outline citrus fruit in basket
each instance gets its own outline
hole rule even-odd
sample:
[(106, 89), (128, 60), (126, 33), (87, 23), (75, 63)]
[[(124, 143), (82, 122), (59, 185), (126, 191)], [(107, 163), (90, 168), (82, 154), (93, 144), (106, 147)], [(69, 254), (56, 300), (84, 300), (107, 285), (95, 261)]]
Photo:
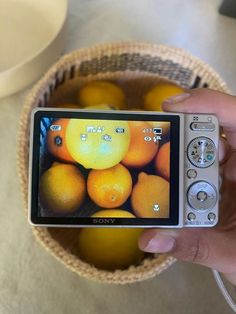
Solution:
[(155, 159), (155, 167), (157, 171), (158, 175), (159, 174), (166, 179), (169, 180), (170, 176), (170, 142), (167, 142), (161, 146), (157, 155)]
[[(82, 259), (98, 268), (108, 270), (124, 269), (132, 265), (140, 263), (144, 257), (144, 252), (141, 251), (138, 246), (138, 240), (142, 232), (142, 229), (136, 228), (84, 228), (80, 230), (78, 238), (78, 253), (81, 258)], [(119, 209), (108, 209), (104, 210), (100, 210), (91, 217), (106, 217), (113, 218), (111, 217), (130, 218), (135, 219), (135, 216), (129, 212)]]
[(131, 201), (132, 207), (134, 212), (137, 217), (146, 218), (165, 218), (169, 217), (169, 182), (161, 177), (154, 175), (149, 175), (143, 172), (141, 172), (138, 177), (138, 181), (134, 187), (131, 196)]
[(125, 121), (102, 120), (99, 124), (97, 121), (88, 119), (82, 120), (71, 119), (67, 126), (66, 133), (66, 144), (69, 152), (76, 161), (86, 168), (99, 169), (104, 169), (112, 167), (119, 163), (124, 157), (128, 151), (130, 140), (130, 132), (128, 123)]
[(130, 145), (127, 153), (122, 161), (123, 164), (129, 167), (142, 167), (146, 165), (153, 159), (156, 154), (158, 150), (158, 146), (159, 146), (158, 142), (155, 143), (152, 137), (150, 141), (146, 141), (145, 139), (149, 134), (144, 133), (145, 128), (146, 129), (150, 129), (150, 125), (148, 122), (140, 121), (132, 121), (128, 122), (130, 128), (131, 136)]
[(54, 105), (54, 107), (59, 108), (65, 108), (78, 109), (82, 108), (77, 104), (69, 103), (61, 103), (63, 104), (58, 104)]
[(71, 156), (67, 149), (65, 141), (65, 133), (68, 122), (68, 120), (66, 119), (59, 119), (55, 121), (52, 124), (60, 126), (60, 130), (54, 131), (49, 128), (49, 129), (47, 133), (47, 146), (50, 153), (55, 157), (61, 160), (69, 162), (74, 162), (74, 160)]
[(122, 89), (117, 85), (111, 82), (105, 81), (92, 81), (81, 87), (78, 94), (78, 101), (80, 105), (84, 107), (98, 105), (106, 104), (113, 105), (118, 108), (120, 109), (124, 109), (126, 107), (125, 102), (125, 95)]
[(98, 206), (106, 208), (116, 208), (122, 205), (128, 198), (131, 193), (132, 189), (132, 178), (128, 169), (121, 164), (117, 164), (116, 166), (106, 169), (102, 170), (91, 170), (89, 173), (87, 183), (87, 190), (90, 197)]
[(117, 110), (118, 108), (116, 106), (107, 104), (104, 104), (100, 105), (94, 105), (85, 107), (82, 109), (90, 110), (94, 110), (92, 109), (99, 110)]
[(158, 111), (162, 111), (162, 105), (163, 101), (169, 98), (178, 94), (181, 94), (185, 92), (183, 88), (174, 84), (170, 83), (163, 82), (158, 84), (149, 91), (144, 97), (144, 103), (143, 107), (145, 110)]
[(40, 178), (39, 187), (39, 195), (40, 201), (42, 205), (45, 210), (49, 210), (58, 213), (71, 213), (79, 209), (85, 197), (86, 193), (86, 185), (85, 180), (82, 174), (79, 169), (75, 166), (70, 164), (66, 164), (55, 162), (49, 169), (44, 172)]

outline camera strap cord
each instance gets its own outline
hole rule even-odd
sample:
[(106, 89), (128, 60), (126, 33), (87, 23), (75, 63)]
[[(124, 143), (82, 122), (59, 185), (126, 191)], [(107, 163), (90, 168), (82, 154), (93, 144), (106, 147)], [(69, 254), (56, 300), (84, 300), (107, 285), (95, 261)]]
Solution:
[(226, 301), (233, 311), (236, 313), (236, 304), (233, 300), (225, 286), (221, 277), (218, 271), (214, 270), (212, 270), (213, 275), (218, 286), (220, 290)]

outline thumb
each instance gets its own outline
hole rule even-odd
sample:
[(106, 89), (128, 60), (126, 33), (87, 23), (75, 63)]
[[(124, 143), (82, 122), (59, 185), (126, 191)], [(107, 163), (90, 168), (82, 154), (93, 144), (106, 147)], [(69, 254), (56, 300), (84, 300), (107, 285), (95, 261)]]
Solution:
[(188, 93), (180, 94), (170, 98), (163, 102), (162, 107), (164, 111), (169, 111), (187, 113), (203, 113), (214, 114), (218, 117), (220, 124), (223, 128), (227, 138), (227, 140), (233, 149), (236, 149), (236, 122), (235, 124), (236, 116), (236, 97), (234, 96), (213, 90), (207, 89), (193, 89), (186, 92)]
[(235, 246), (232, 242), (233, 236), (216, 229), (206, 228), (194, 228), (194, 230), (187, 228), (183, 228), (181, 229), (151, 229), (144, 232), (139, 240), (139, 246), (141, 250), (152, 253), (169, 253), (176, 258), (183, 261), (193, 262), (216, 269), (219, 271), (228, 273), (235, 272), (235, 258), (236, 260)]

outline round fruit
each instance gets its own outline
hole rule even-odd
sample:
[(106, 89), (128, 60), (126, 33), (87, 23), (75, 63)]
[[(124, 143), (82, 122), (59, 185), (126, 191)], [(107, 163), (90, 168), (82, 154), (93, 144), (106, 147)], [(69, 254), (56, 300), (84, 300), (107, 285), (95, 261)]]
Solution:
[(57, 104), (53, 107), (60, 108), (70, 108), (79, 109), (80, 107), (78, 104), (66, 103), (62, 104)]
[(178, 94), (181, 94), (185, 92), (182, 88), (174, 84), (170, 83), (160, 83), (154, 87), (145, 95), (144, 100), (144, 108), (145, 110), (158, 111), (162, 111), (162, 105), (163, 101), (169, 98)]
[(155, 167), (157, 171), (158, 175), (159, 174), (166, 179), (169, 180), (170, 176), (170, 142), (168, 142), (166, 143), (160, 147), (159, 151), (155, 159)]
[(47, 146), (50, 153), (55, 157), (61, 160), (69, 162), (74, 162), (74, 160), (71, 156), (67, 149), (65, 141), (65, 134), (67, 125), (69, 120), (65, 119), (59, 119), (55, 121), (54, 120), (53, 125), (57, 125), (60, 126), (60, 130), (55, 130), (57, 131), (50, 129), (47, 133)]
[(45, 210), (49, 210), (58, 213), (71, 213), (78, 210), (83, 201), (85, 197), (86, 191), (86, 185), (85, 180), (79, 169), (76, 166), (68, 164), (56, 163), (52, 165), (52, 167), (45, 171), (42, 175), (40, 179), (39, 186), (39, 193), (40, 201)]
[(138, 177), (138, 183), (134, 186), (131, 197), (131, 201), (132, 207), (134, 212), (137, 217), (146, 218), (169, 218), (169, 182), (159, 176), (151, 175), (141, 172)]
[(107, 169), (101, 170), (91, 170), (88, 176), (87, 185), (88, 194), (91, 198), (98, 206), (106, 208), (115, 208), (123, 204), (128, 198), (132, 190), (132, 178), (128, 170), (121, 164), (117, 164), (116, 166)]
[(149, 163), (153, 159), (156, 154), (158, 150), (158, 142), (155, 143), (153, 137), (153, 133), (144, 133), (144, 130), (150, 130), (150, 126), (148, 122), (140, 121), (132, 121), (128, 122), (130, 129), (131, 135), (131, 139), (129, 148), (127, 153), (122, 161), (123, 164), (129, 167), (142, 167)]
[[(134, 228), (82, 228), (79, 234), (78, 243), (78, 253), (82, 259), (100, 269), (110, 270), (125, 269), (131, 265), (135, 265), (141, 262), (144, 257), (144, 253), (138, 247), (138, 240), (142, 232), (142, 229)], [(126, 211), (118, 209), (111, 210), (107, 209), (96, 213), (91, 217), (113, 217), (130, 218), (135, 219), (134, 215)]]
[(87, 110), (93, 109), (92, 110), (94, 109), (103, 110), (117, 110), (118, 108), (113, 105), (101, 104), (103, 105), (96, 105), (85, 107), (83, 108)]
[(99, 169), (104, 169), (112, 167), (120, 162), (124, 157), (128, 151), (130, 140), (130, 133), (128, 123), (125, 121), (121, 121), (103, 120), (99, 121), (86, 119), (87, 120), (82, 120), (70, 119), (66, 132), (66, 142), (68, 150), (71, 155), (75, 160), (86, 168)]
[(113, 105), (118, 108), (121, 109), (125, 108), (125, 95), (121, 88), (117, 85), (113, 83), (106, 81), (94, 81), (87, 84), (80, 88), (78, 96), (78, 103), (85, 107), (90, 106), (106, 104)]

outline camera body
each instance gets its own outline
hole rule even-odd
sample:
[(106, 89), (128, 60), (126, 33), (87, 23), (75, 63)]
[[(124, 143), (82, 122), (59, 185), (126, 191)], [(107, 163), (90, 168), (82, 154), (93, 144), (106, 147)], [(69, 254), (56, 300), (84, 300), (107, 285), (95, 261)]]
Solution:
[[(218, 159), (219, 125), (217, 117), (210, 114), (183, 114), (159, 112), (104, 110), (86, 110), (43, 108), (37, 108), (32, 112), (30, 138), (29, 175), (29, 220), (31, 224), (43, 226), (96, 227), (160, 227), (164, 228), (191, 227), (210, 227), (216, 225), (218, 221), (219, 182), (219, 163)], [(131, 174), (133, 182), (132, 191), (129, 197), (120, 207), (134, 214), (132, 218), (94, 216), (101, 208), (95, 204), (91, 203), (91, 198), (87, 197), (84, 202), (82, 207), (73, 213), (59, 213), (46, 206), (40, 199), (40, 181), (42, 177), (42, 173), (50, 167), (55, 158), (48, 152), (47, 143), (48, 132), (56, 132), (61, 128), (60, 123), (61, 119), (67, 120), (69, 127), (65, 130), (67, 141), (74, 142), (77, 150), (82, 150), (78, 157), (74, 152), (70, 145), (66, 145), (75, 160), (75, 164), (84, 174), (86, 180), (89, 173), (94, 168), (98, 170), (109, 169), (115, 165), (110, 163), (112, 158), (106, 158), (106, 151), (117, 149), (125, 139), (130, 142), (127, 147), (129, 151), (136, 136), (142, 139), (140, 147), (140, 157), (144, 146), (148, 149), (156, 143), (156, 154), (149, 163), (142, 166), (126, 165), (124, 156), (115, 162), (126, 167)], [(145, 204), (145, 195), (143, 208), (149, 206), (146, 210), (138, 208), (134, 199), (142, 196), (134, 196), (134, 191), (139, 183), (138, 178), (141, 172), (146, 173), (154, 183), (157, 177), (168, 185), (168, 192), (164, 204), (160, 195), (164, 195), (157, 184), (156, 196), (153, 192), (154, 186), (147, 190), (147, 200)], [(169, 171), (168, 179), (156, 165), (157, 155), (161, 150), (162, 145), (169, 143), (169, 154), (164, 162)], [(87, 160), (91, 160), (91, 152), (96, 155), (101, 153), (100, 146), (105, 157), (95, 160), (103, 160), (100, 167), (99, 162), (89, 164)], [(92, 150), (82, 162), (81, 156), (86, 149), (91, 146), (91, 141), (97, 145), (97, 150)], [(72, 138), (70, 132), (75, 125), (78, 130), (78, 137)], [(147, 203), (152, 197), (152, 202)], [(84, 212), (82, 208), (87, 208)]]
[(183, 225), (188, 227), (195, 226), (211, 226), (216, 224), (218, 220), (219, 179), (218, 143), (219, 139), (219, 127), (217, 118), (211, 115), (193, 114), (186, 114), (184, 117), (184, 134), (182, 135), (184, 139), (184, 152), (183, 157), (184, 161), (183, 168), (183, 206), (184, 210), (183, 215)]

